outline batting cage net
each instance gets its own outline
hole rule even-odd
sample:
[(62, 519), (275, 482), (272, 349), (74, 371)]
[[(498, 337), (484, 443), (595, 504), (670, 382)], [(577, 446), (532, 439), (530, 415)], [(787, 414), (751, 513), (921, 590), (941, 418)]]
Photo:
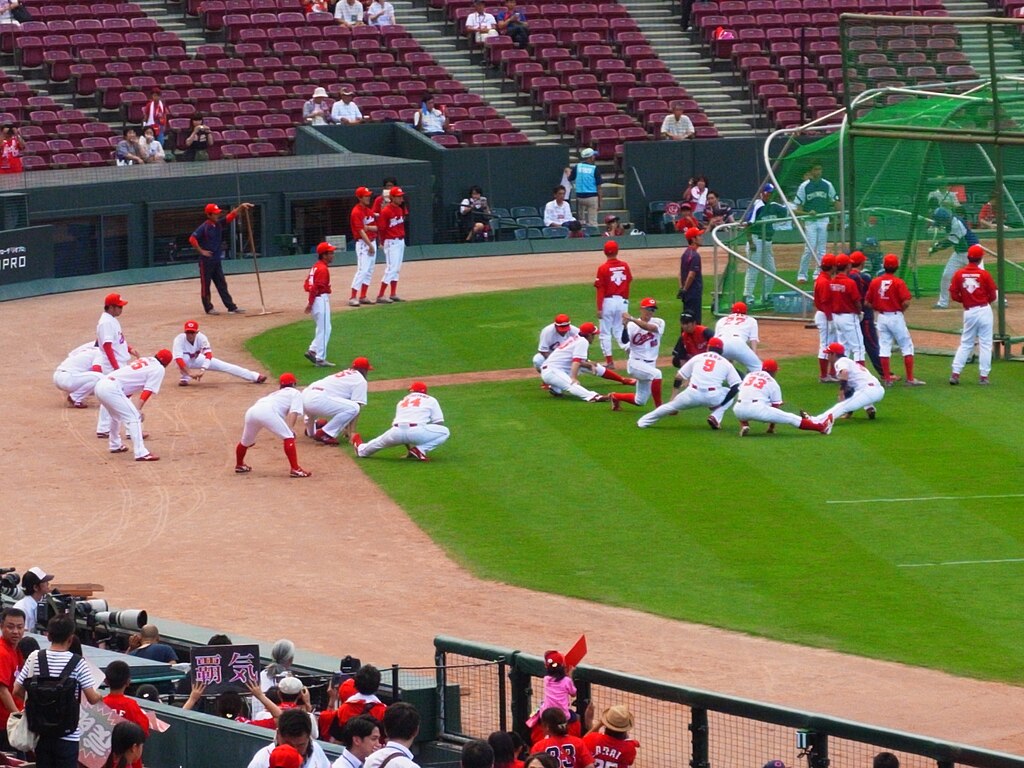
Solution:
[[(1024, 69), (1019, 52), (1024, 20), (842, 15), (840, 25), (841, 69), (818, 74), (821, 82), (831, 82), (845, 100), (843, 113), (823, 108), (815, 122), (772, 139), (765, 157), (772, 169), (768, 181), (776, 187), (769, 199), (781, 221), (775, 225), (772, 248), (778, 279), (765, 290), (765, 274), (741, 258), (731, 257), (720, 285), (719, 311), (727, 311), (732, 300), (753, 299), (755, 312), (809, 317), (811, 284), (799, 278), (813, 278), (813, 263), (822, 251), (835, 253), (861, 250), (867, 257), (866, 269), (875, 275), (885, 253), (900, 256), (900, 272), (916, 297), (907, 320), (916, 328), (952, 333), (960, 330), (959, 306), (948, 298), (948, 285), (954, 271), (966, 263), (966, 247), (977, 242), (987, 250), (984, 265), (993, 275), (1006, 301), (997, 306), (996, 335), (1011, 338), (1024, 334), (1024, 301), (1012, 297), (1024, 290)], [(830, 182), (840, 200), (833, 210), (810, 211), (798, 193), (803, 182), (820, 178)], [(763, 266), (751, 228), (722, 231), (724, 244)], [(1012, 43), (1017, 54), (1006, 60), (1002, 51)]]

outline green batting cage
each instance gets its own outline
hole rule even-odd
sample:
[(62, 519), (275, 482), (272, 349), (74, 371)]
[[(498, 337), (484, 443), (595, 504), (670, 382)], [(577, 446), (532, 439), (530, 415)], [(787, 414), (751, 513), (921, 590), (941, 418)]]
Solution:
[[(841, 84), (834, 69), (826, 74), (807, 66), (795, 91), (818, 92), (810, 84), (832, 81), (845, 103), (823, 109), (804, 126), (775, 132), (764, 146), (776, 207), (773, 243), (776, 279), (767, 292), (749, 227), (728, 227), (717, 231), (717, 242), (730, 256), (718, 286), (718, 308), (726, 311), (733, 300), (754, 299), (755, 312), (809, 319), (811, 284), (796, 281), (801, 259), (816, 219), (829, 218), (827, 252), (862, 250), (868, 257), (868, 270), (879, 271), (881, 256), (892, 252), (900, 257), (901, 273), (916, 297), (908, 317), (912, 327), (948, 333), (959, 332), (961, 316), (955, 303), (947, 310), (944, 288), (967, 244), (951, 247), (951, 240), (981, 243), (987, 253), (984, 263), (1001, 287), (995, 334), (1009, 343), (1024, 334), (1024, 129), (1024, 60), (1020, 54), (1024, 20), (884, 16), (843, 14), (840, 26)], [(838, 210), (812, 216), (798, 215), (797, 191), (812, 167), (820, 164), (823, 178), (834, 184)], [(813, 62), (815, 49), (808, 45), (808, 60)]]

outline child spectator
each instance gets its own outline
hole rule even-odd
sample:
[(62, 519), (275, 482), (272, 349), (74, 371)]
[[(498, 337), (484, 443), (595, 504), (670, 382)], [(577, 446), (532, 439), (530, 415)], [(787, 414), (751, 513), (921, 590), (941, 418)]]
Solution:
[(601, 761), (604, 768), (629, 768), (635, 761), (638, 742), (628, 737), (628, 731), (634, 726), (634, 717), (626, 705), (618, 705), (606, 709), (593, 729), (582, 738), (584, 742), (593, 754), (596, 761)]
[(546, 673), (544, 679), (544, 692), (542, 702), (538, 712), (542, 713), (549, 708), (558, 708), (563, 714), (568, 722), (574, 715), (571, 709), (571, 702), (577, 691), (571, 678), (572, 668), (566, 668), (563, 655), (557, 651), (547, 651), (544, 656)]
[(699, 222), (693, 214), (693, 207), (692, 203), (684, 201), (679, 205), (679, 218), (674, 222), (674, 227), (677, 232), (685, 233), (689, 228), (701, 228)]
[(558, 760), (562, 768), (594, 768), (594, 757), (582, 739), (568, 733), (568, 723), (564, 712), (555, 706), (542, 710), (541, 723), (547, 736), (533, 745), (534, 752), (545, 752)]
[(129, 766), (141, 766), (141, 758), (145, 741), (147, 737), (142, 728), (134, 722), (124, 721), (114, 725), (111, 735), (111, 752), (102, 768), (125, 768)]
[[(105, 670), (106, 683), (110, 692), (104, 697), (103, 702), (112, 710), (130, 722), (134, 723), (140, 727), (145, 737), (148, 737), (150, 729), (149, 719), (133, 698), (126, 696), (125, 692), (131, 682), (130, 667), (123, 661), (118, 660), (110, 663)], [(136, 768), (141, 768), (141, 761), (135, 763)]]
[(357, 716), (367, 715), (381, 722), (387, 707), (376, 695), (381, 682), (381, 673), (375, 666), (367, 664), (360, 667), (352, 681), (355, 687), (355, 692), (340, 701), (338, 709), (321, 711), (319, 718), (319, 731), (325, 738), (329, 736), (334, 741), (341, 742), (342, 729), (349, 720)]

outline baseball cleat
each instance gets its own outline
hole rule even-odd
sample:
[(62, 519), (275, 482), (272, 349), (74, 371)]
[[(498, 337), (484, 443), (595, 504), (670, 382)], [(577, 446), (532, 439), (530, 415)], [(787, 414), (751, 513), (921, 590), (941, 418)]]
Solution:
[(290, 470), (290, 477), (295, 478), (303, 478), (310, 477), (312, 473), (300, 468)]
[(800, 410), (799, 413), (800, 417), (808, 419), (812, 417), (810, 415), (807, 411), (803, 410)]
[(185, 387), (184, 386), (189, 386), (190, 379), (181, 379), (179, 382), (179, 386)]
[(824, 377), (819, 377), (819, 383), (836, 383), (839, 381), (838, 377), (832, 375), (828, 375)]
[(406, 456), (407, 459), (411, 458), (420, 461), (424, 461), (424, 462), (429, 460), (426, 454), (416, 446), (410, 446), (408, 452)]
[(374, 303), (372, 300), (364, 296), (359, 299), (359, 304), (362, 305), (370, 305)]
[(110, 449), (110, 453), (115, 454), (127, 452), (130, 449), (126, 446), (122, 445), (121, 447), (114, 449)]
[(95, 436), (99, 439), (105, 439), (109, 438), (109, 432), (97, 432)]
[(546, 391), (550, 391), (551, 387), (546, 383), (542, 383), (540, 386), (542, 390)]
[(557, 391), (554, 389), (549, 387), (548, 392), (551, 396), (556, 397), (561, 397), (563, 396), (561, 391)]
[(360, 303), (358, 299), (353, 298), (348, 301), (348, 306), (353, 307), (359, 307)]
[(979, 379), (979, 385), (989, 385), (989, 380), (988, 376), (980, 376)]
[(877, 414), (876, 409), (872, 406), (868, 406), (865, 410), (869, 420), (874, 420)]
[(335, 438), (321, 431), (317, 431), (319, 432), (313, 438), (325, 445), (339, 445), (339, 441)]
[(949, 383), (951, 385), (958, 385), (960, 382), (960, 374), (954, 373), (950, 376)]
[(335, 367), (337, 365), (325, 359), (321, 360), (315, 360), (314, 365), (317, 367)]
[(624, 377), (623, 380), (623, 384), (627, 386), (635, 386), (637, 383), (637, 379), (628, 377)]
[(313, 350), (308, 350), (304, 353), (304, 357), (312, 363), (316, 365), (317, 359)]
[(220, 313), (218, 310), (214, 309), (208, 309), (210, 310), (206, 310), (206, 314), (209, 315), (219, 315)]
[(359, 454), (359, 447), (362, 445), (363, 441), (359, 433), (353, 433), (350, 439), (350, 442), (356, 452), (357, 457)]
[(602, 402), (606, 402), (611, 399), (609, 395), (596, 394), (586, 402), (595, 402), (593, 403)]
[(950, 306), (943, 304), (939, 303), (935, 303), (932, 308), (942, 310), (950, 308), (948, 307)]
[(748, 424), (744, 423), (741, 425), (740, 434), (739, 432), (740, 437), (745, 437), (749, 434), (750, 428)]
[(233, 309), (227, 311), (230, 313), (237, 314), (241, 314), (246, 312), (246, 310), (242, 308), (236, 307)]
[(234, 468), (235, 473), (240, 474), (251, 472), (252, 468), (248, 465), (243, 464), (241, 465), (236, 465), (235, 470)]
[(385, 296), (377, 297), (376, 304), (388, 304), (392, 303), (392, 299)]
[(829, 413), (822, 424), (821, 434), (828, 435), (831, 433), (834, 422), (834, 415)]
[(799, 276), (798, 274), (797, 278), (797, 282), (800, 283), (805, 283), (809, 280), (808, 279), (806, 275)]
[(152, 462), (159, 461), (159, 457), (151, 453), (149, 453), (144, 456), (135, 458), (135, 461), (140, 462)]
[(262, 384), (266, 382), (268, 377), (264, 374), (259, 374), (254, 382), (254, 383), (258, 384)]
[(776, 428), (775, 430), (776, 424), (774, 423), (770, 423), (766, 431), (766, 434), (775, 434)]
[(707, 422), (711, 429), (716, 430), (721, 429), (721, 425), (719, 421), (712, 415), (708, 415)]
[(620, 401), (612, 397), (611, 401), (611, 408), (613, 412), (620, 411), (621, 409)]
[(927, 383), (922, 380), (918, 379), (909, 379), (904, 382), (904, 386), (912, 387), (923, 386)]
[(391, 295), (390, 298), (392, 302), (403, 302), (406, 301), (402, 298), (396, 295)]
[(89, 407), (83, 402), (78, 402), (73, 400), (69, 394), (66, 399), (69, 406), (73, 408), (83, 409)]

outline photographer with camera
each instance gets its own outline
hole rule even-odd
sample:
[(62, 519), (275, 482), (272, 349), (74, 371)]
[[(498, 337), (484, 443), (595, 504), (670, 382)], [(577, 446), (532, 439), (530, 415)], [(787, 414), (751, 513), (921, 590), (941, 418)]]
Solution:
[(214, 139), (209, 128), (203, 122), (204, 118), (201, 114), (197, 113), (191, 116), (191, 128), (190, 133), (185, 142), (186, 146), (182, 159), (186, 161), (209, 161), (209, 149), (214, 143)]
[(17, 127), (10, 123), (5, 123), (0, 130), (0, 173), (7, 174), (22, 173), (23, 169), (21, 154), (26, 148), (26, 144), (18, 131)]
[(41, 600), (52, 591), (51, 583), (54, 577), (38, 567), (32, 567), (22, 576), (21, 585), (25, 596), (15, 603), (14, 607), (20, 609), (24, 614), (26, 631), (35, 633), (37, 624), (38, 608)]

